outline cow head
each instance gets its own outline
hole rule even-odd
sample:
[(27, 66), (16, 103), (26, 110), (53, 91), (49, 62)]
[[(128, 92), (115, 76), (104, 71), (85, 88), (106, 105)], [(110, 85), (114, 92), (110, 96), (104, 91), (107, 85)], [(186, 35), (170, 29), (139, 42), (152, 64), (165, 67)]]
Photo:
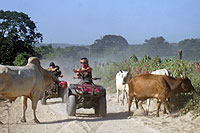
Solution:
[(59, 80), (55, 75), (54, 73), (50, 71), (44, 70), (46, 74), (44, 75), (46, 83), (46, 87), (45, 90), (50, 90), (55, 87), (55, 84), (59, 84), (60, 81)]
[(131, 76), (130, 72), (126, 71), (123, 71), (122, 76), (123, 81), (122, 84), (126, 84), (130, 81), (131, 77)]
[(181, 87), (184, 92), (196, 92), (194, 88), (191, 83), (190, 79), (184, 76), (183, 75), (182, 80)]

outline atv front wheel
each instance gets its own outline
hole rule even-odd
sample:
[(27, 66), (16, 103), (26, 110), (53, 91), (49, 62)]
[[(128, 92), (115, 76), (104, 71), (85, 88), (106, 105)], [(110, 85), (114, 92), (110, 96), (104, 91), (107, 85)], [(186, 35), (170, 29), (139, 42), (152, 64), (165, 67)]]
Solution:
[(68, 100), (66, 101), (67, 105), (66, 103), (67, 109), (66, 108), (67, 111), (68, 116), (75, 116), (76, 112), (76, 99), (74, 95), (70, 95), (68, 98)]
[(98, 107), (96, 111), (95, 109), (95, 115), (97, 110), (97, 114), (99, 111), (99, 116), (104, 117), (107, 115), (107, 110), (106, 97), (104, 96), (100, 98), (99, 101), (99, 109)]
[(62, 103), (65, 103), (67, 101), (68, 91), (67, 93), (67, 88), (65, 88), (62, 95)]
[(95, 115), (99, 116), (99, 107), (97, 106), (98, 107), (94, 107), (94, 109)]

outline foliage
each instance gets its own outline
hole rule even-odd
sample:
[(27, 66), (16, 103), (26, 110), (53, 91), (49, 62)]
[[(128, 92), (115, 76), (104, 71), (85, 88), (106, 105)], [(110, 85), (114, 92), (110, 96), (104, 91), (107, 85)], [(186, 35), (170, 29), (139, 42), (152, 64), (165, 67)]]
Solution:
[(169, 50), (170, 51), (171, 51), (170, 48), (170, 46), (168, 42), (161, 36), (162, 37), (153, 37), (148, 40), (149, 39), (145, 39), (144, 48), (145, 46), (145, 53), (149, 55), (155, 57), (153, 56), (158, 56), (160, 55), (165, 56), (169, 56), (170, 54)]
[(183, 54), (183, 58), (189, 60), (199, 60), (200, 54), (200, 39), (186, 39), (184, 40), (179, 42), (178, 45), (178, 49), (182, 49)]
[(100, 48), (102, 49), (110, 47), (121, 47), (119, 48), (123, 47), (127, 47), (128, 45), (128, 43), (126, 39), (121, 36), (113, 35), (106, 35), (104, 36), (100, 39), (96, 39), (94, 43), (93, 45), (92, 43), (91, 47), (94, 49), (98, 49)]
[(15, 59), (13, 63), (15, 66), (23, 66), (27, 64), (28, 57), (30, 57), (30, 55), (26, 53), (22, 53), (18, 54), (15, 58)]
[[(96, 39), (94, 43), (92, 45), (76, 46), (71, 46), (63, 48), (53, 48), (53, 50), (49, 52), (47, 52), (47, 51), (42, 54), (43, 58), (51, 60), (54, 59), (59, 59), (60, 61), (61, 57), (63, 61), (73, 63), (73, 60), (78, 60), (82, 57), (87, 57), (90, 61), (90, 63), (100, 63), (113, 62), (117, 62), (129, 59), (133, 54), (139, 59), (143, 58), (145, 54), (146, 55), (150, 56), (153, 58), (158, 56), (163, 60), (167, 58), (169, 59), (173, 59), (177, 58), (178, 54), (177, 54), (179, 49), (183, 49), (183, 58), (189, 60), (196, 60), (200, 58), (199, 51), (200, 46), (199, 43), (199, 39), (189, 39), (181, 41), (178, 43), (168, 43), (162, 36), (160, 37), (153, 37), (149, 39), (146, 39), (144, 43), (143, 44), (133, 45), (129, 45), (127, 41), (123, 37), (115, 35), (106, 35), (98, 39)], [(179, 72), (174, 72), (177, 73)]]
[(35, 23), (31, 20), (30, 21), (30, 17), (26, 14), (21, 12), (20, 13), (15, 11), (6, 11), (0, 10), (0, 21), (1, 19), (0, 28), (0, 32), (1, 36), (0, 37), (3, 38), (7, 37), (15, 40), (16, 41), (20, 40), (26, 42), (26, 43), (30, 43), (32, 44), (38, 42), (38, 39), (42, 40), (42, 36), (41, 34), (36, 32), (36, 27)]
[(129, 60), (125, 60), (121, 62), (115, 62), (107, 64), (104, 67), (98, 66), (94, 69), (93, 73), (99, 77), (103, 78), (102, 79), (100, 84), (104, 86), (110, 90), (108, 91), (114, 92), (116, 91), (115, 86), (115, 76), (119, 71), (120, 70), (124, 70), (129, 71), (132, 75), (133, 76), (140, 74), (146, 74), (158, 69), (166, 68), (172, 72), (174, 77), (180, 77), (180, 74), (186, 74), (191, 80), (192, 83), (198, 93), (196, 94), (186, 94), (184, 93), (178, 94), (174, 96), (170, 99), (171, 106), (173, 110), (179, 110), (181, 109), (183, 113), (185, 113), (189, 111), (195, 109), (200, 115), (200, 105), (199, 101), (200, 99), (200, 95), (198, 95), (200, 92), (200, 82), (199, 84), (200, 79), (199, 74), (200, 76), (199, 63), (200, 62), (189, 62), (185, 60), (174, 59), (168, 58), (162, 61), (159, 56), (152, 58), (149, 56), (144, 56), (143, 58), (137, 61), (136, 60), (132, 60), (132, 56)]
[[(42, 38), (42, 34), (37, 32), (35, 23), (31, 20), (29, 16), (21, 12), (11, 11), (6, 11), (0, 10), (0, 56), (1, 54), (0, 58), (1, 64), (12, 65), (14, 61), (16, 56), (21, 53), (26, 53), (31, 56), (36, 56), (39, 54), (34, 51), (34, 43), (39, 42), (41, 42)], [(25, 54), (21, 54), (22, 57)]]

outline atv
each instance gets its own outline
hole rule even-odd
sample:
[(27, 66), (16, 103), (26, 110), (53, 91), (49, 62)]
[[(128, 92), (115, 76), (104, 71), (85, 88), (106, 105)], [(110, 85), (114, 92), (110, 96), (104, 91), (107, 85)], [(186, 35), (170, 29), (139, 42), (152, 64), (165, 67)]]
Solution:
[(75, 116), (76, 114), (76, 109), (83, 108), (88, 109), (93, 108), (95, 113), (95, 115), (99, 116), (104, 117), (107, 115), (107, 111), (106, 96), (106, 89), (99, 85), (94, 84), (93, 81), (93, 80), (97, 80), (101, 78), (99, 78), (85, 79), (81, 76), (77, 78), (81, 80), (80, 81), (78, 84), (70, 84), (70, 85), (66, 91), (65, 96), (64, 96), (66, 100), (66, 111), (69, 117), (70, 116)]
[(57, 98), (61, 97), (62, 98), (62, 102), (65, 102), (66, 100), (64, 96), (64, 92), (66, 92), (67, 87), (67, 83), (66, 81), (62, 81), (58, 84), (55, 83), (54, 87), (50, 90), (48, 90), (44, 91), (44, 92), (41, 99), (41, 103), (42, 105), (46, 105), (47, 98), (48, 99), (53, 98)]

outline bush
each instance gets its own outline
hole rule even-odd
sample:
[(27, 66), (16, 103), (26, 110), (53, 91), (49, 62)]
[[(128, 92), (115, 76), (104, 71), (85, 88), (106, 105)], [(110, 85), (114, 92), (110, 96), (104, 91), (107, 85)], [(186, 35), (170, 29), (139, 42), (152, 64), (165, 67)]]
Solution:
[(13, 63), (15, 66), (23, 66), (27, 64), (27, 62), (28, 58), (32, 55), (30, 55), (26, 53), (22, 53), (18, 54), (15, 58), (15, 59)]

